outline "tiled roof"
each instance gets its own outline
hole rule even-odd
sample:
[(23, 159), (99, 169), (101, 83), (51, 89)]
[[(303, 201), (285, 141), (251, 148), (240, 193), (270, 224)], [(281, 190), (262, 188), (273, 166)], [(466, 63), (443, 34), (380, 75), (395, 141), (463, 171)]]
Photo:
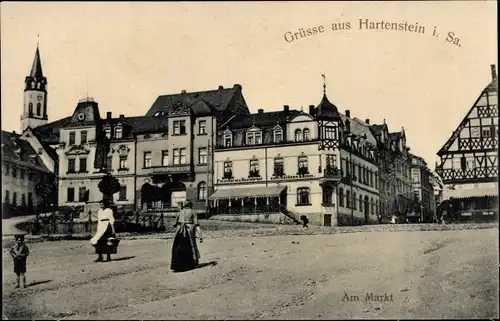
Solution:
[(361, 135), (366, 134), (366, 140), (375, 146), (377, 145), (377, 141), (373, 134), (370, 130), (370, 125), (363, 121), (355, 117), (353, 122), (351, 122), (351, 131), (354, 131), (356, 134)]
[(191, 107), (194, 113), (202, 111), (206, 111), (206, 107), (204, 107), (198, 102), (202, 102), (216, 111), (224, 111), (232, 100), (236, 92), (241, 89), (241, 85), (234, 85), (234, 88), (224, 88), (220, 87), (216, 90), (193, 92), (183, 92), (178, 94), (164, 95), (158, 96), (156, 100), (146, 114), (146, 116), (152, 116), (159, 112), (172, 110), (179, 102), (187, 106)]
[(115, 125), (121, 122), (124, 126), (128, 126), (131, 130), (130, 134), (131, 133), (147, 133), (167, 131), (168, 127), (168, 118), (160, 117), (138, 116), (136, 117), (127, 117), (107, 119), (103, 119), (103, 124), (110, 123), (108, 124)]
[(286, 111), (282, 110), (281, 111), (261, 112), (248, 115), (238, 115), (233, 118), (227, 125), (230, 129), (247, 128), (254, 125), (260, 128), (266, 127), (273, 126), (277, 124), (281, 124), (299, 115), (304, 112), (296, 110), (290, 110)]
[(382, 125), (374, 124), (370, 126), (370, 128), (374, 134), (375, 135), (380, 135), (383, 130), (383, 129), (385, 125)]
[(37, 153), (27, 141), (21, 139), (19, 134), (12, 133), (1, 130), (2, 156), (3, 159), (9, 159), (18, 161), (30, 164), (31, 166), (35, 166), (43, 170), (48, 172), (49, 170), (44, 164)]
[(389, 133), (390, 137), (392, 141), (398, 141), (402, 136), (402, 132), (395, 132), (393, 133)]

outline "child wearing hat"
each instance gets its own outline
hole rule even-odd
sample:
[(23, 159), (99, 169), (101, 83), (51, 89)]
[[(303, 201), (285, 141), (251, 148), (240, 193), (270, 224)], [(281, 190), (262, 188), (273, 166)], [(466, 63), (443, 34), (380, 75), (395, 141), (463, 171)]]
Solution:
[(27, 262), (27, 258), (29, 254), (29, 250), (27, 246), (24, 242), (24, 235), (15, 235), (15, 243), (10, 250), (10, 253), (13, 259), (14, 267), (14, 272), (17, 276), (17, 283), (16, 288), (20, 288), (20, 281), (22, 278), (23, 287), (26, 288), (26, 276), (25, 276), (27, 268), (26, 269)]

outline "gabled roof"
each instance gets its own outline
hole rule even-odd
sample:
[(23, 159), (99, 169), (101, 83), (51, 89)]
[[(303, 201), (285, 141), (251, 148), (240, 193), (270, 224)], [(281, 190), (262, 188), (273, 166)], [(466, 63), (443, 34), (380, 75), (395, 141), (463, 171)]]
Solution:
[(282, 111), (261, 112), (248, 115), (236, 115), (223, 129), (227, 127), (230, 129), (234, 129), (247, 128), (254, 126), (260, 128), (269, 127), (273, 127), (279, 124), (283, 124), (295, 117), (303, 113), (302, 111), (294, 110), (280, 110)]
[(463, 129), (469, 121), (469, 117), (472, 112), (480, 100), (483, 95), (488, 92), (494, 92), (498, 93), (498, 81), (495, 68), (495, 65), (491, 65), (492, 75), (492, 80), (483, 90), (460, 123), (452, 134), (446, 142), (437, 153), (438, 157), (444, 155), (452, 145), (453, 143), (458, 137)]
[(37, 167), (43, 171), (50, 172), (48, 168), (44, 164), (37, 153), (27, 141), (23, 140), (19, 134), (7, 132), (2, 130), (1, 133), (2, 155), (3, 159), (11, 160), (15, 160), (24, 163)]
[(392, 132), (394, 133), (389, 133), (389, 135), (392, 141), (398, 141), (403, 137), (402, 132)]
[(167, 112), (172, 110), (180, 103), (193, 109), (193, 112), (202, 112), (207, 111), (207, 107), (202, 107), (201, 101), (208, 107), (215, 111), (222, 112), (226, 109), (237, 92), (242, 90), (240, 85), (234, 85), (234, 88), (224, 88), (220, 87), (216, 90), (201, 91), (195, 92), (183, 92), (179, 94), (164, 95), (158, 96), (152, 106), (145, 115), (148, 116), (153, 116), (158, 112), (162, 111)]

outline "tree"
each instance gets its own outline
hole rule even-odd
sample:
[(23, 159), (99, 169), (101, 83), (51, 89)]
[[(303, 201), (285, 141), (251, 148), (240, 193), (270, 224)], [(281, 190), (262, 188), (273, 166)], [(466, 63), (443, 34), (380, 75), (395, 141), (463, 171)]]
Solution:
[(41, 201), (39, 207), (43, 209), (45, 209), (49, 208), (52, 204), (56, 204), (57, 202), (57, 194), (56, 185), (53, 183), (45, 182), (41, 182), (35, 185), (35, 192), (41, 199)]
[(119, 192), (120, 188), (120, 184), (118, 180), (109, 173), (107, 173), (100, 182), (99, 181), (98, 187), (100, 191), (103, 195), (103, 199), (110, 200), (111, 202), (115, 193)]

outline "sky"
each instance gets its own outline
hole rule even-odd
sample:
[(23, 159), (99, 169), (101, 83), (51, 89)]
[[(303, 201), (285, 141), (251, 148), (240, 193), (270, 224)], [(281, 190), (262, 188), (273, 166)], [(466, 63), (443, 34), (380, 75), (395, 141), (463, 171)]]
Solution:
[[(375, 123), (386, 121), (392, 133), (404, 129), (411, 152), (424, 158), (432, 169), (437, 158), (436, 154), (458, 125), (484, 88), (491, 80), (490, 64), (497, 64), (497, 1), (387, 2), (212, 2), (208, 3), (168, 2), (151, 3), (133, 2), (1, 2), (1, 125), (3, 130), (20, 132), (20, 116), (23, 104), (24, 79), (29, 73), (38, 41), (44, 73), (48, 80), (48, 118), (52, 121), (71, 115), (79, 99), (91, 96), (98, 102), (102, 117), (107, 111), (128, 116), (144, 115), (159, 95), (193, 91), (209, 90), (241, 84), (247, 104), (252, 112), (279, 110), (285, 105), (298, 109), (319, 104), (323, 91), (323, 73), (326, 77), (327, 95), (342, 113), (349, 109), (352, 116)], [(360, 29), (360, 19), (375, 22), (406, 23), (425, 27), (424, 33), (400, 30)], [(316, 28), (317, 33), (291, 41), (288, 32), (300, 34), (299, 28)], [(453, 41), (446, 41), (448, 32), (453, 32)], [(351, 29), (338, 30), (348, 23)]]

